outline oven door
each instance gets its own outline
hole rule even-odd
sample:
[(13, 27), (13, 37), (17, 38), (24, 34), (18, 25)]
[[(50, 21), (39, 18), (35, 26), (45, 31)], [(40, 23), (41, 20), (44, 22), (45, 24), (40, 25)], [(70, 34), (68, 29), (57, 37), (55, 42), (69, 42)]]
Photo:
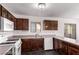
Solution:
[(14, 47), (10, 49), (5, 55), (15, 55), (15, 51)]

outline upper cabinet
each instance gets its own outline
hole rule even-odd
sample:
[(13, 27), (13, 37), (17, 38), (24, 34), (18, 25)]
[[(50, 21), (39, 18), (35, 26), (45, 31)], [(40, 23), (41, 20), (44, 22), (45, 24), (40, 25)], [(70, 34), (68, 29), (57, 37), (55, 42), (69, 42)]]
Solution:
[(14, 22), (15, 21), (15, 17), (10, 13), (8, 12), (7, 16), (9, 17), (6, 17), (10, 20)]
[(57, 30), (58, 28), (58, 21), (52, 20), (44, 20), (43, 25), (43, 29), (46, 30)]
[(16, 23), (15, 28), (16, 26), (15, 30), (28, 30), (29, 28), (29, 20), (27, 19), (18, 18), (16, 19)]
[(0, 17), (1, 15), (1, 4), (0, 6)]
[(8, 14), (6, 9), (3, 7), (2, 8), (2, 17), (7, 18), (7, 14)]
[(0, 6), (0, 16), (4, 17), (5, 18), (9, 19), (9, 20), (14, 22), (16, 19), (10, 12), (1, 5)]

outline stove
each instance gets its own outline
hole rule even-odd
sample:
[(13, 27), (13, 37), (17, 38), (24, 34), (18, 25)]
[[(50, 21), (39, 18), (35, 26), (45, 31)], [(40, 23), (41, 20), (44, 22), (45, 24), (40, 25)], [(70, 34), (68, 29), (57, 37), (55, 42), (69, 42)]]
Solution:
[(8, 39), (6, 42), (0, 43), (0, 45), (13, 45), (14, 47), (14, 53), (13, 51), (14, 55), (21, 55), (21, 43), (22, 45), (21, 39)]

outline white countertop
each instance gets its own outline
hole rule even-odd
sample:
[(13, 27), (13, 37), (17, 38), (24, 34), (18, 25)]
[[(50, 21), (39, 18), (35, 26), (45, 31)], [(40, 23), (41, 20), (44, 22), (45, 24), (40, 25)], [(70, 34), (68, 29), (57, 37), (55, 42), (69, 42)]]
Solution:
[(11, 37), (14, 38), (18, 38), (16, 39), (22, 38), (20, 39), (27, 38), (25, 39), (32, 38), (53, 38), (54, 37), (67, 42), (72, 43), (76, 45), (79, 45), (79, 41), (78, 41), (75, 39), (68, 38), (60, 36), (52, 35), (44, 35), (35, 37), (34, 35), (15, 35)]
[(50, 34), (52, 35), (44, 34), (46, 35), (42, 34), (39, 34), (40, 36), (35, 37), (35, 34), (31, 34), (30, 32), (30, 34), (24, 31), (18, 32), (20, 31), (15, 31), (11, 32), (8, 32), (10, 33), (4, 32), (4, 36), (7, 37), (9, 37), (16, 36), (12, 38), (53, 38), (54, 37), (67, 42), (72, 43), (76, 45), (79, 45), (79, 40), (77, 38), (76, 40), (74, 39), (64, 37), (57, 35), (58, 36), (54, 35)]
[(0, 55), (5, 55), (13, 46), (14, 45), (0, 45)]
[(74, 44), (79, 46), (79, 41), (78, 41), (75, 39), (68, 38), (59, 36), (53, 36), (56, 38), (63, 41)]

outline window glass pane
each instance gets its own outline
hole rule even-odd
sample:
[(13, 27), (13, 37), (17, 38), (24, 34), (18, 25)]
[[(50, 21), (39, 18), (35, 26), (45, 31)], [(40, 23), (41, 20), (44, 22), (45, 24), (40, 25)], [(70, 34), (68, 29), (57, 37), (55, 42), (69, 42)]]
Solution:
[(41, 30), (41, 23), (39, 22), (32, 22), (31, 25), (31, 32), (40, 32)]
[(64, 36), (69, 38), (76, 39), (76, 24), (65, 24), (64, 32)]

